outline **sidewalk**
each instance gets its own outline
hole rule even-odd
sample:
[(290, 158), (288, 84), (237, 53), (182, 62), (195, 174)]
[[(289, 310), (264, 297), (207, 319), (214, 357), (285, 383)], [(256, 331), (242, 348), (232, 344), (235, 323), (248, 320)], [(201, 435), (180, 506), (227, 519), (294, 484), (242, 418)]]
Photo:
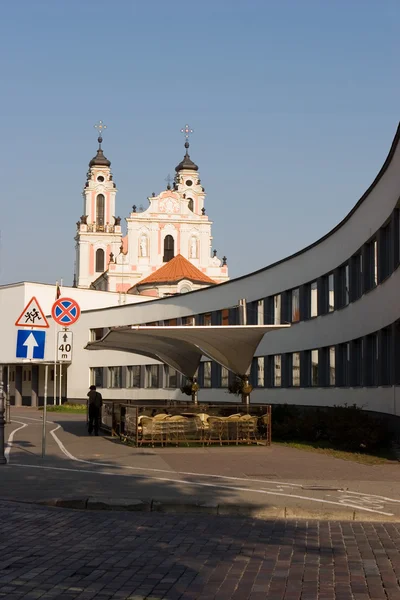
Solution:
[(41, 412), (23, 409), (13, 409), (13, 423), (7, 427), (6, 438), (15, 431), (8, 465), (1, 468), (1, 499), (43, 503), (77, 508), (179, 512), (202, 512), (212, 514), (235, 514), (263, 517), (323, 518), (349, 520), (400, 520), (400, 464), (368, 466), (280, 446), (265, 447), (155, 448), (131, 448), (110, 437), (91, 437), (87, 435), (83, 415), (48, 413), (46, 457), (41, 459)]

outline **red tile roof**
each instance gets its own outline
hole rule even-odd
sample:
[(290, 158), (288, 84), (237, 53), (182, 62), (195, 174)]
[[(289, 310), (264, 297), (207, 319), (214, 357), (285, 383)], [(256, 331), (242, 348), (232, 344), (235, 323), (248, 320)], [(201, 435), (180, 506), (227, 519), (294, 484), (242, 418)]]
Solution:
[(173, 284), (185, 279), (196, 283), (215, 284), (217, 283), (206, 275), (180, 254), (179, 254), (147, 277), (137, 283), (136, 286), (141, 286), (144, 284)]

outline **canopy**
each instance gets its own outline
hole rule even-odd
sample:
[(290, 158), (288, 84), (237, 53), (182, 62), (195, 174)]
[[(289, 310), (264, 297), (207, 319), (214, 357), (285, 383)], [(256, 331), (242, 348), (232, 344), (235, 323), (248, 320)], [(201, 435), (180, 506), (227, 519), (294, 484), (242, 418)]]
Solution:
[(254, 354), (261, 340), (266, 333), (289, 327), (289, 323), (281, 325), (198, 326), (125, 326), (112, 328), (101, 340), (88, 343), (85, 349), (92, 350), (117, 350), (147, 356), (160, 361), (170, 366), (189, 378), (193, 377), (204, 355), (238, 375), (245, 375), (250, 368)]

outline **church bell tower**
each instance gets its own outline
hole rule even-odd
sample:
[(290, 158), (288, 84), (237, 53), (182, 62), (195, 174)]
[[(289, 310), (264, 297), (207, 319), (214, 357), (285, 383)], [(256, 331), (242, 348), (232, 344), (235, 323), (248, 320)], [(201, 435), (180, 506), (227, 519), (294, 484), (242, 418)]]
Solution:
[(89, 163), (86, 182), (83, 191), (83, 214), (77, 223), (76, 244), (76, 270), (74, 278), (74, 285), (81, 288), (89, 288), (94, 281), (106, 271), (111, 254), (118, 254), (122, 240), (121, 219), (115, 216), (116, 188), (111, 171), (111, 163), (104, 155), (102, 147), (102, 134), (106, 126), (100, 121), (94, 126), (98, 131), (98, 147), (96, 155)]

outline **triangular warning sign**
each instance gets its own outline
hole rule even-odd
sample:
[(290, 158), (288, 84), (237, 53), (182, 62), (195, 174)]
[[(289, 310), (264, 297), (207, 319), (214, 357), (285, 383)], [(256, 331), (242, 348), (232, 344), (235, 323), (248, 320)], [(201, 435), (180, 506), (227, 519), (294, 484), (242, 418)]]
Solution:
[(49, 328), (49, 324), (36, 298), (33, 296), (15, 323), (15, 325), (19, 327), (40, 328)]

